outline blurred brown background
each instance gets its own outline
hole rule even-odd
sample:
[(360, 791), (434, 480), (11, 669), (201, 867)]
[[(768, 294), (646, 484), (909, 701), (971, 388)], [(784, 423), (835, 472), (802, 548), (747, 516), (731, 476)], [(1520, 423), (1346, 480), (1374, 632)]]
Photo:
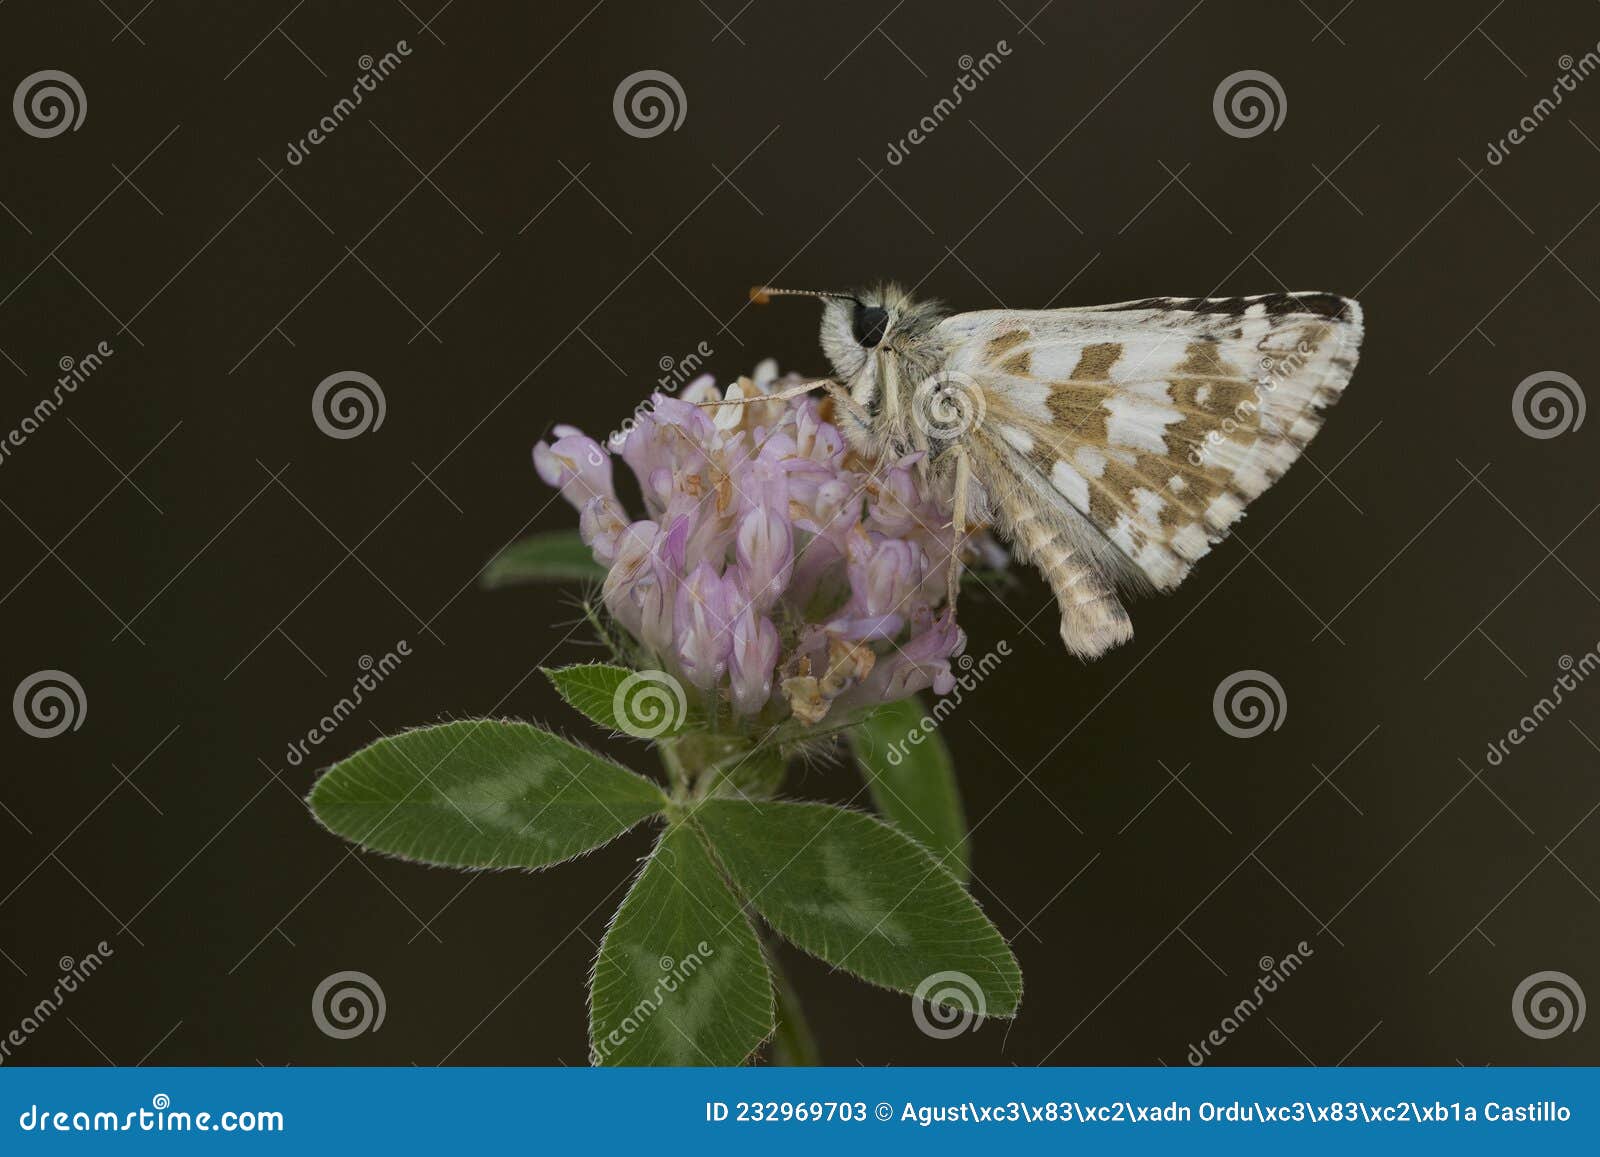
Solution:
[[(1315, 954), (1216, 1055), (1217, 1063), (1597, 1063), (1595, 1027), (1534, 1040), (1513, 1021), (1511, 994), (1529, 974), (1555, 969), (1600, 996), (1600, 683), (1582, 686), (1497, 768), (1484, 755), (1600, 637), (1595, 419), (1550, 439), (1524, 435), (1511, 396), (1529, 374), (1559, 370), (1592, 389), (1600, 305), (1600, 79), (1579, 83), (1498, 166), (1484, 157), (1600, 38), (1596, 5), (1277, 2), (674, 3), (364, 0), (333, 4), (11, 0), (0, 11), (4, 91), (43, 68), (71, 73), (88, 100), (81, 128), (42, 140), (0, 120), (0, 429), (18, 426), (71, 359), (107, 340), (114, 355), (0, 466), (5, 690), (42, 668), (71, 672), (88, 699), (80, 729), (46, 741), (0, 727), (1, 1032), (51, 992), (58, 962), (108, 940), (116, 954), (8, 1063), (585, 1063), (586, 973), (646, 834), (550, 872), (474, 877), (350, 853), (303, 810), (314, 769), (287, 765), (284, 750), (350, 689), (360, 661), (409, 640), (414, 653), (321, 751), (330, 760), (396, 728), (443, 718), (506, 713), (584, 732), (535, 667), (588, 656), (567, 597), (553, 590), (480, 593), (475, 573), (510, 538), (575, 522), (532, 475), (529, 447), (554, 421), (612, 430), (661, 373), (704, 340), (719, 379), (770, 356), (803, 373), (822, 370), (812, 306), (745, 307), (753, 281), (833, 288), (893, 276), (962, 308), (1083, 304), (1161, 294), (1323, 289), (1360, 296), (1369, 322), (1361, 370), (1309, 454), (1176, 595), (1136, 606), (1134, 643), (1088, 668), (1060, 650), (1048, 591), (1030, 574), (1006, 601), (969, 604), (964, 622), (978, 654), (1008, 638), (1014, 654), (946, 725), (974, 830), (978, 896), (1017, 949), (1029, 986), (1021, 1018), (942, 1043), (917, 1031), (907, 1002), (793, 954), (789, 961), (830, 1063), (1176, 1064), (1252, 990), (1261, 964), (1307, 942)], [(339, 1042), (318, 1032), (307, 1009), (317, 982), (341, 968), (371, 973), (388, 998), (382, 1031)], [(311, 391), (338, 369), (370, 373), (387, 397), (383, 427), (348, 441), (323, 436), (310, 418)], [(1217, 684), (1239, 669), (1270, 671), (1287, 699), (1279, 730), (1235, 740), (1212, 717)], [(672, 74), (687, 102), (679, 129), (639, 140), (612, 117), (617, 84), (645, 68)], [(1271, 74), (1287, 103), (1280, 127), (1246, 139), (1225, 133), (1212, 113), (1217, 85), (1249, 68)], [(298, 166), (286, 152), (399, 40), (411, 54)], [(885, 155), (1000, 40), (1011, 52), (901, 164)], [(795, 785), (805, 795), (848, 800), (860, 782), (843, 764)], [(649, 751), (619, 742), (608, 749), (642, 769)]]

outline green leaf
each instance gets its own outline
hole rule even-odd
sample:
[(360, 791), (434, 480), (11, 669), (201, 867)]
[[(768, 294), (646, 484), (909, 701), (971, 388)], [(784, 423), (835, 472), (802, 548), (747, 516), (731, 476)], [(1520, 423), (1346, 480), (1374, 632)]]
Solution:
[(522, 583), (603, 580), (607, 570), (594, 561), (592, 553), (575, 530), (561, 530), (529, 536), (506, 548), (489, 563), (480, 579), (480, 585), (488, 589)]
[(683, 728), (689, 714), (685, 688), (672, 676), (659, 670), (635, 671), (611, 664), (591, 663), (556, 669), (542, 668), (544, 674), (568, 703), (591, 720), (613, 732), (651, 740), (677, 735)]
[[(822, 804), (711, 799), (697, 806), (693, 816), (709, 835), (720, 862), (737, 887), (776, 930), (799, 947), (836, 966), (893, 989), (910, 993), (940, 973), (960, 973), (984, 1015), (1013, 1016), (1021, 1000), (1021, 974), (1006, 942), (955, 878), (907, 836), (871, 816)], [(953, 994), (939, 1003), (958, 1004)]]
[(923, 730), (924, 711), (918, 699), (912, 698), (878, 707), (850, 732), (851, 747), (879, 811), (893, 824), (920, 843), (964, 884), (970, 879), (969, 848), (965, 819), (949, 750), (936, 730)]
[(669, 825), (617, 913), (601, 945), (595, 967), (591, 997), (591, 1060), (606, 1065), (735, 1065), (744, 1062), (774, 1030), (772, 980), (755, 933), (710, 858), (699, 834), (685, 823)]
[(315, 816), (332, 831), (367, 848), (433, 864), (462, 867), (538, 867), (556, 863), (605, 844), (665, 807), (667, 800), (657, 785), (594, 753), (531, 725), (496, 720), (458, 721), (382, 739), (332, 767), (316, 783), (308, 799)]

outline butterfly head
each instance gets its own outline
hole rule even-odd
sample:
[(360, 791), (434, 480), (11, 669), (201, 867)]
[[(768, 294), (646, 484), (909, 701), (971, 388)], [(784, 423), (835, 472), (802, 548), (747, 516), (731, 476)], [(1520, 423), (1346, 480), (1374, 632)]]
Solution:
[(832, 292), (789, 290), (761, 287), (752, 291), (752, 300), (762, 304), (774, 295), (810, 296), (823, 301), (820, 342), (834, 369), (836, 379), (869, 408), (875, 392), (876, 368), (880, 355), (903, 354), (909, 345), (926, 336), (938, 317), (932, 304), (915, 302), (906, 291), (895, 285), (882, 285), (851, 292)]

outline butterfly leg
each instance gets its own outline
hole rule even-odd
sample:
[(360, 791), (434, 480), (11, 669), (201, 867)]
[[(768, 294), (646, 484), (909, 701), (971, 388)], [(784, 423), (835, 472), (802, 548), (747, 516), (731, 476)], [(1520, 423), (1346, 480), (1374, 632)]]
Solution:
[(755, 393), (737, 398), (731, 398), (693, 403), (703, 408), (716, 408), (724, 406), (741, 406), (757, 402), (783, 401), (822, 388), (841, 389), (829, 379), (815, 379), (798, 382), (772, 393)]
[(831, 380), (824, 380), (820, 384), (840, 408), (864, 428), (870, 428), (872, 424), (872, 415), (866, 408), (857, 403), (847, 390), (838, 383)]
[(951, 550), (947, 574), (947, 599), (953, 617), (955, 611), (961, 572), (961, 553), (967, 537), (967, 506), (970, 481), (970, 461), (966, 450), (958, 445), (952, 447), (949, 451), (954, 458), (954, 493), (952, 503), (952, 529)]

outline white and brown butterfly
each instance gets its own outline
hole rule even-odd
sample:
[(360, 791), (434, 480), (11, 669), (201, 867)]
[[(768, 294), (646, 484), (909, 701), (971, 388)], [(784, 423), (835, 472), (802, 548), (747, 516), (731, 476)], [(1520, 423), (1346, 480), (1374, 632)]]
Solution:
[[(1043, 573), (1061, 605), (1061, 635), (1070, 652), (1089, 659), (1132, 637), (1132, 624), (1118, 591), (1170, 590), (1301, 454), (1355, 370), (1363, 329), (1361, 308), (1351, 299), (1320, 292), (1217, 298), (1152, 298), (1104, 306), (1036, 311), (996, 310), (950, 314), (891, 285), (849, 294), (759, 288), (751, 293), (757, 302), (782, 293), (822, 299), (821, 343), (836, 377), (800, 383), (782, 394), (825, 388), (837, 400), (836, 420), (858, 454), (891, 461), (920, 450), (925, 475), (949, 497), (958, 544), (974, 525), (988, 524)], [(959, 574), (959, 550), (949, 564), (952, 606)]]

